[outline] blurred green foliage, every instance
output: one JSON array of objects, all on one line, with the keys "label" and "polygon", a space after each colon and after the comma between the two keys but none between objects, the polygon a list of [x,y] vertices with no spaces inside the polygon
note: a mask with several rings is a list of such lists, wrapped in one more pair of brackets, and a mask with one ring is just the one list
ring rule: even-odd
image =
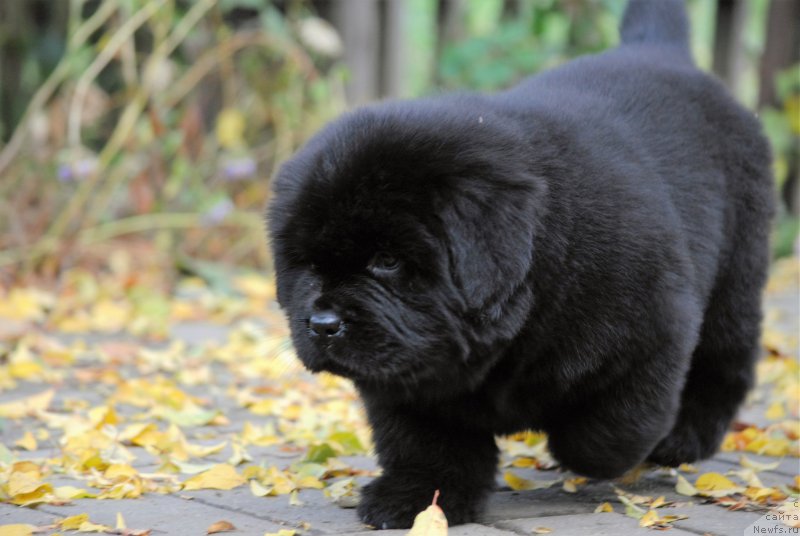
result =
[{"label": "blurred green foliage", "polygon": [[[446,89],[471,88],[488,91],[505,88],[530,74],[563,62],[577,55],[602,51],[618,43],[618,25],[626,2],[615,0],[529,0],[517,3],[517,11],[503,12],[503,0],[485,0],[480,2],[467,2],[465,34],[445,44],[437,69],[437,84]],[[796,163],[800,133],[800,69],[799,65],[778,76],[778,99],[784,105],[780,108],[766,107],[759,111],[765,131],[771,142],[775,158],[775,177],[778,190],[783,188],[791,173],[798,173],[788,165],[793,158]],[[759,63],[766,37],[766,18],[770,0],[748,0],[748,13],[743,30],[742,42],[744,61],[737,76],[739,82],[733,90],[738,100],[751,108],[755,107],[759,89]],[[707,72],[711,70],[716,24],[716,3],[708,0],[688,0],[693,54],[698,65]],[[776,257],[792,254],[800,231],[797,218],[790,215],[782,204],[774,226],[773,247]]]},{"label": "blurred green foliage", "polygon": [[0,269],[17,271],[20,266],[55,273],[78,256],[104,255],[97,245],[125,237],[147,236],[168,264],[184,258],[207,258],[262,265],[268,261],[263,233],[263,207],[269,195],[269,177],[313,131],[344,109],[342,66],[302,41],[302,26],[314,17],[306,2],[294,2],[283,12],[268,2],[249,0],[106,0],[85,2],[72,0],[62,50],[55,61],[45,60],[32,39],[28,48],[19,48],[24,64],[19,93],[27,96],[15,130],[0,151],[0,197],[6,218],[0,219]]},{"label": "blurred green foliage", "polygon": [[[0,219],[0,270],[8,274],[35,272],[58,274],[64,264],[107,254],[102,246],[118,239],[145,238],[168,267],[185,267],[196,259],[226,260],[233,263],[263,265],[269,262],[263,231],[262,210],[269,195],[269,179],[284,160],[323,123],[345,110],[344,85],[348,76],[341,58],[308,33],[337,35],[317,17],[310,0],[70,0],[54,4],[32,0],[52,18],[30,30],[30,19],[0,21],[0,45],[18,62],[16,76],[9,76],[9,62],[3,64],[0,123],[7,128],[0,133],[0,209],[11,217]],[[508,86],[525,76],[584,53],[598,52],[618,42],[617,27],[625,3],[618,0],[485,0],[464,2],[455,32],[440,43],[437,37],[437,0],[407,0],[408,95],[417,96],[444,89],[494,90]],[[759,112],[775,149],[778,186],[786,180],[790,152],[797,149],[800,75],[797,70],[784,74],[779,84],[783,107]],[[694,52],[701,67],[710,69],[715,20],[714,1],[689,0]],[[766,0],[754,0],[745,40],[749,58],[755,60],[763,47]],[[789,253],[797,231],[797,221],[782,217],[776,236],[776,253]],[[739,97],[752,104],[757,90],[756,63],[751,60]]]},{"label": "blurred green foliage", "polygon": [[[792,158],[796,167],[800,159],[800,63],[777,75],[776,89],[782,108],[765,107],[758,112],[765,132],[770,140],[774,157],[774,168],[777,190],[787,197],[800,195],[797,190],[786,192],[793,187],[798,188],[797,182],[792,185],[788,184],[791,174],[795,174],[795,181],[800,170],[791,168]],[[773,237],[773,250],[776,257],[791,255],[795,251],[800,233],[800,218],[789,213],[782,205],[775,223],[775,231]]]},{"label": "blurred green foliage", "polygon": [[437,74],[441,85],[449,89],[468,87],[481,90],[497,90],[508,86],[530,74],[565,61],[580,54],[600,51],[618,42],[617,25],[621,3],[615,0],[601,0],[565,3],[552,0],[538,0],[520,3],[514,13],[503,13],[502,1],[468,2],[466,37],[444,47]]}]

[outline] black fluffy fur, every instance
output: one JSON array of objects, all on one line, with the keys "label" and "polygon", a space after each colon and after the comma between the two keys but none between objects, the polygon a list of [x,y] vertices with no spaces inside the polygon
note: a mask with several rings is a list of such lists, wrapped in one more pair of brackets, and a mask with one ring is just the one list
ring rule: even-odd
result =
[{"label": "black fluffy fur", "polygon": [[[718,82],[696,69],[689,57],[684,9],[679,0],[632,0],[624,18],[620,47],[602,54],[580,58],[494,95],[464,94],[374,105],[343,116],[323,129],[283,167],[275,183],[269,218],[280,302],[286,311],[298,356],[311,371],[330,371],[353,379],[365,403],[383,475],[365,488],[358,515],[373,527],[407,527],[439,488],[441,505],[452,524],[474,520],[493,485],[497,459],[494,436],[533,428],[548,432],[550,450],[563,466],[590,477],[613,478],[646,460],[670,466],[712,456],[752,381],[760,324],[760,295],[768,262],[768,230],[773,204],[769,149],[754,116],[735,103]],[[311,313],[334,310],[344,321],[342,333],[320,337],[307,328]],[[374,259],[398,258],[387,267]]]}]

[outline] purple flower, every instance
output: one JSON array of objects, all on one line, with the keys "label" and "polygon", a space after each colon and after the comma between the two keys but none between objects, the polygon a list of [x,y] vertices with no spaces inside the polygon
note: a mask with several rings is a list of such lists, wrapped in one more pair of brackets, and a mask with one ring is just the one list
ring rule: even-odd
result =
[{"label": "purple flower", "polygon": [[232,158],[224,161],[222,168],[222,172],[225,179],[231,181],[235,181],[250,177],[254,175],[257,168],[255,160],[250,157],[240,157],[238,158]]},{"label": "purple flower", "polygon": [[73,175],[71,167],[69,164],[60,164],[57,169],[57,176],[60,182],[68,182],[73,180]]},{"label": "purple flower", "polygon": [[93,173],[97,169],[98,165],[96,158],[92,157],[84,157],[66,163],[60,164],[57,169],[57,176],[60,182],[65,182],[78,181],[84,179]]},{"label": "purple flower", "polygon": [[206,225],[212,225],[217,224],[224,220],[234,209],[234,205],[230,199],[226,198],[220,200],[204,213],[202,217],[202,223]]}]

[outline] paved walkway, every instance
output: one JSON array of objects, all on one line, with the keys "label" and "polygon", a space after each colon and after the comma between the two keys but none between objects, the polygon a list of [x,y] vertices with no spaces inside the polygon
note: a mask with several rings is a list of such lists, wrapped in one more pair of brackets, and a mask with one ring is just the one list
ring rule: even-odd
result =
[{"label": "paved walkway", "polygon": [[[504,467],[498,475],[498,486],[480,523],[450,528],[449,535],[527,535],[543,533],[558,535],[630,535],[647,533],[637,519],[625,514],[626,508],[615,489],[621,488],[640,506],[660,496],[673,505],[656,509],[659,516],[684,515],[688,517],[668,524],[670,534],[722,535],[757,534],[751,526],[770,526],[761,512],[743,503],[738,511],[709,503],[713,500],[682,495],[675,491],[676,475],[662,470],[648,471],[637,483],[579,482],[573,491],[566,491],[563,481],[546,488],[514,492],[503,478]],[[295,495],[257,497],[246,484],[230,490],[177,491],[166,495],[148,493],[138,498],[117,500],[75,499],[65,504],[41,504],[33,509],[0,503],[0,524],[21,523],[44,526],[69,516],[88,512],[91,521],[113,526],[119,512],[130,529],[152,529],[152,534],[203,535],[214,522],[225,520],[237,527],[233,534],[259,535],[293,529],[299,534],[368,534],[370,529],[360,524],[353,509],[338,506],[319,489],[303,489]],[[214,387],[217,380],[228,388],[238,383],[229,376],[236,356],[226,356],[210,366],[211,378],[188,381],[187,391],[209,398],[225,418],[213,426],[213,434],[207,434],[208,426],[188,428],[187,436],[194,441],[209,441],[241,430],[244,422],[254,419],[253,412],[234,402],[235,396]],[[797,288],[792,286],[767,293],[770,328],[796,351],[798,312]],[[112,385],[98,375],[95,383],[76,382],[69,378],[57,384],[56,407],[72,407],[78,399],[91,406],[114,394]],[[19,460],[57,456],[60,448],[58,442],[42,443],[29,453],[13,446],[35,423],[29,419],[0,421],[3,442]],[[176,352],[191,355],[191,349],[206,342],[219,343],[229,336],[227,328],[203,322],[183,322],[172,327],[172,337],[188,344]],[[787,487],[800,472],[797,457],[775,458],[748,453],[750,460],[765,462],[779,461],[777,467],[757,473],[764,486]],[[255,464],[286,468],[305,454],[282,444],[262,446],[251,444],[247,449]],[[696,464],[697,474],[682,473],[689,481],[706,472],[725,473],[742,470],[739,452],[722,452],[710,460]],[[768,394],[750,401],[740,414],[740,421],[765,426],[770,399]],[[340,456],[357,483],[367,482],[376,465],[370,456]],[[535,482],[566,478],[556,471],[513,466],[513,474]],[[15,388],[0,393],[0,403],[41,391],[43,383],[20,381]],[[143,473],[155,471],[160,461],[140,448],[131,447],[137,456],[130,464]],[[193,370],[191,360],[172,368],[161,364],[149,374],[187,374]],[[86,487],[86,481],[55,473],[47,478],[54,486],[67,485]],[[203,459],[203,463],[227,461],[233,453],[230,443],[221,451]],[[89,336],[90,343],[119,343],[120,336]],[[613,512],[593,513],[605,501],[611,504]],[[269,384],[260,391],[279,399],[282,393],[270,393]],[[85,376],[95,369],[84,363]],[[65,341],[86,336],[61,336]],[[142,374],[141,362],[132,374]],[[387,536],[407,531],[383,531]],[[126,363],[119,363],[119,369],[124,375]],[[506,453],[506,463],[514,458]],[[137,418],[133,409],[131,419]]]}]

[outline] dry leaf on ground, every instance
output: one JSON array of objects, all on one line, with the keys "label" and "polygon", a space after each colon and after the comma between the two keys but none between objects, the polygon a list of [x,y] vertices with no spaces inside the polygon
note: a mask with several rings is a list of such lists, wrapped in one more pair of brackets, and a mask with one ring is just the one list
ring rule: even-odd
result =
[{"label": "dry leaf on ground", "polygon": [[406,536],[446,536],[448,532],[448,524],[444,513],[440,507],[436,504],[439,496],[439,490],[436,490],[431,505],[416,516],[412,527]]}]

